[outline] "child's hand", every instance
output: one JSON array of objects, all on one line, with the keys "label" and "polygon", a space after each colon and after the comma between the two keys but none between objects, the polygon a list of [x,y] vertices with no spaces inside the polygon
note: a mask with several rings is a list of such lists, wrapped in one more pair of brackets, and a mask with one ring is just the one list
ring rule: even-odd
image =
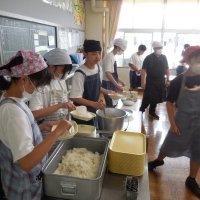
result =
[{"label": "child's hand", "polygon": [[173,133],[174,134],[178,136],[180,135],[180,133],[179,129],[175,123],[172,125],[171,126],[171,130]]},{"label": "child's hand", "polygon": [[117,89],[118,87],[119,93],[121,91],[122,93],[124,86],[122,86],[118,84]]},{"label": "child's hand", "polygon": [[66,130],[68,130],[73,126],[66,120],[60,120],[58,124],[58,125],[54,131],[55,135],[56,133],[58,137],[63,134]]},{"label": "child's hand", "polygon": [[102,102],[104,101],[98,101],[100,102],[95,102],[94,106],[97,110],[98,109],[102,110],[106,108],[106,105]]},{"label": "child's hand", "polygon": [[66,103],[62,103],[62,108],[66,108],[70,110],[75,110],[76,108],[76,107],[73,103],[65,102]]},{"label": "child's hand", "polygon": [[53,124],[50,122],[44,122],[40,124],[39,127],[42,132],[45,131],[46,132],[50,132],[52,128]]}]

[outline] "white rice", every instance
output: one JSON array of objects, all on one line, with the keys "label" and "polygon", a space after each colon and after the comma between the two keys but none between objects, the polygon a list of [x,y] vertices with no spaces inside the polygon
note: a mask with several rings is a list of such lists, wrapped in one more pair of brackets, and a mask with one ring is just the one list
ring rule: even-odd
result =
[{"label": "white rice", "polygon": [[63,156],[62,159],[61,163],[58,164],[58,168],[55,170],[54,174],[70,176],[77,177],[81,178],[94,179],[97,177],[100,163],[101,157],[101,155],[97,152],[94,153],[90,151],[85,148],[75,148],[71,150],[69,150],[65,153],[67,154]]}]

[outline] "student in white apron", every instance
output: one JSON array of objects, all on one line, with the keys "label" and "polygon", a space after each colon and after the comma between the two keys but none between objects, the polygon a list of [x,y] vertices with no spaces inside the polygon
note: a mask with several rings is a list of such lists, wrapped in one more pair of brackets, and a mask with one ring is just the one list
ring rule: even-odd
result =
[{"label": "student in white apron", "polygon": [[185,182],[186,187],[191,190],[194,194],[200,198],[200,188],[196,180],[200,165],[200,46],[190,46],[183,54],[184,60],[188,63],[189,67],[188,71],[180,75],[173,80],[170,84],[169,93],[167,99],[167,108],[169,119],[171,126],[167,136],[166,137],[164,142],[161,147],[160,152],[157,159],[153,161],[149,162],[148,166],[150,171],[154,170],[155,168],[164,164],[164,157],[176,157],[185,156],[190,158],[190,171],[188,176]]},{"label": "student in white apron", "polygon": [[71,71],[72,67],[72,63],[67,51],[62,49],[57,48],[50,51],[44,55],[44,59],[45,59],[47,63],[51,73],[51,80],[50,85],[47,85],[42,88],[40,88],[41,90],[31,98],[29,102],[29,106],[33,113],[36,119],[45,119],[45,121],[55,121],[63,119],[66,119],[66,116],[68,112],[68,109],[73,110],[75,109],[75,106],[71,103],[68,102],[68,93],[65,80],[66,75]]},{"label": "student in white apron", "polygon": [[[68,93],[65,80],[66,75],[71,71],[72,67],[72,63],[67,51],[62,49],[57,48],[50,51],[44,55],[44,59],[45,59],[47,63],[51,73],[51,80],[50,84],[39,89],[42,91],[37,92],[29,101],[29,106],[33,113],[34,117],[38,120],[43,119],[51,124],[52,121],[58,121],[66,118],[68,113],[68,109],[73,111],[76,107],[71,103],[68,102]],[[53,147],[49,153],[49,155],[51,154],[59,143],[58,141]],[[48,132],[42,134],[45,138],[48,134]]]},{"label": "student in white apron", "polygon": [[33,94],[35,90],[39,87],[49,83],[51,78],[49,70],[46,63],[41,55],[30,51],[19,51],[7,64],[0,67],[0,91],[4,91],[0,103],[0,159],[1,181],[5,195],[8,200],[40,200],[42,197],[42,189],[41,170],[46,160],[46,155],[59,136],[66,131],[70,129],[71,125],[65,120],[60,121],[55,131],[51,132],[45,140],[42,139],[40,129],[47,128],[42,123],[39,128],[32,113],[28,107],[24,102],[24,98]]}]

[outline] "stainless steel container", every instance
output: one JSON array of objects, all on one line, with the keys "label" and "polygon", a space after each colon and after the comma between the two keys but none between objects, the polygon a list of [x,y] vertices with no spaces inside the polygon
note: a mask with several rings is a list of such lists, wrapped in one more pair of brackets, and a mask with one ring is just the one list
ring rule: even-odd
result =
[{"label": "stainless steel container", "polygon": [[[106,167],[106,161],[107,157],[108,147],[109,140],[100,138],[73,137],[72,139],[61,142],[60,144],[48,160],[43,169],[44,177],[43,179],[44,183],[44,192],[46,196],[54,197],[64,199],[87,200],[96,200],[100,198],[101,190]],[[65,154],[67,150],[75,148],[83,148],[81,147],[86,148],[93,152],[98,152],[103,155],[100,164],[98,175],[96,179],[86,179],[66,176],[53,174],[61,160],[63,155]]]},{"label": "stainless steel container", "polygon": [[124,121],[127,115],[126,112],[120,109],[114,108],[106,108],[105,111],[99,110],[96,111],[97,118],[98,122],[98,126],[99,130],[112,131],[121,130],[123,129]]}]

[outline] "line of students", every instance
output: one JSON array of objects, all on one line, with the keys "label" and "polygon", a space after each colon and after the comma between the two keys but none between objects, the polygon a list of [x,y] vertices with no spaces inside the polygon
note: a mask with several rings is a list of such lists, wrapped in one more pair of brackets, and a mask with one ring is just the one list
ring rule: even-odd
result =
[{"label": "line of students", "polygon": [[[39,200],[42,196],[42,190],[41,171],[42,167],[46,161],[48,152],[52,149],[60,135],[71,128],[71,124],[66,119],[67,110],[74,110],[76,105],[86,105],[89,111],[94,112],[98,109],[103,109],[107,106],[99,100],[100,91],[106,96],[110,90],[101,87],[102,77],[102,71],[101,66],[97,64],[101,58],[101,46],[99,41],[91,40],[84,41],[84,55],[86,59],[85,63],[75,73],[72,83],[72,91],[69,97],[73,100],[74,104],[68,102],[65,81],[62,81],[72,68],[71,61],[66,51],[59,49],[55,49],[47,53],[43,58],[40,54],[30,51],[20,51],[6,64],[0,67],[0,91],[4,91],[0,103],[0,161],[1,179],[6,198],[10,200],[28,200],[26,199]],[[35,120],[46,119],[38,126]],[[51,129],[54,124],[58,124],[57,128],[51,133]],[[115,46],[114,49],[123,50],[120,46]],[[114,64],[111,68],[111,72],[114,71]],[[30,109],[25,102],[28,100]],[[93,125],[96,122],[88,122]]]},{"label": "line of students", "polygon": [[32,113],[24,101],[24,99],[40,87],[50,83],[51,79],[51,74],[46,63],[41,55],[30,51],[19,51],[8,63],[0,68],[0,90],[4,91],[0,104],[0,159],[1,179],[6,198],[10,200],[16,199],[17,200],[25,200],[29,199],[36,200],[41,199],[42,193],[42,182],[40,176],[41,170],[46,160],[46,155],[56,141],[58,137],[64,133],[65,131],[70,129],[71,125],[65,120],[60,120],[55,131],[49,133],[47,137],[43,140],[41,133],[42,130],[46,130],[50,131],[51,127],[44,123],[38,126]]},{"label": "line of students", "polygon": [[[47,154],[56,142],[58,137],[72,126],[65,119],[66,111],[75,109],[75,105],[67,102],[66,90],[66,86],[62,80],[71,69],[71,62],[66,51],[56,49],[51,51],[44,56],[46,63],[41,55],[30,51],[20,51],[6,64],[0,67],[0,90],[4,92],[1,98],[0,105],[0,159],[1,179],[4,191],[7,199],[25,200],[29,199],[36,200],[41,199],[42,195],[42,183],[40,175],[43,164],[45,163]],[[199,112],[200,84],[199,80],[200,68],[200,46],[195,47],[190,47],[184,54],[185,60],[190,66],[188,71],[183,75],[178,77],[171,83],[167,103],[168,113],[171,127],[157,159],[149,163],[149,169],[152,170],[158,166],[164,164],[163,160],[166,156],[173,157],[184,155],[190,157],[190,174],[186,181],[186,185],[193,193],[199,197],[200,193],[200,189],[195,179],[199,168]],[[101,57],[101,47],[99,42],[94,40],[86,40],[84,44],[84,55],[87,61],[75,73],[72,84],[72,90],[70,97],[76,105],[86,105],[91,112],[105,108],[105,104],[98,101],[101,90],[106,96],[110,89],[122,89],[119,83],[124,84],[117,78],[114,64],[114,56],[121,53],[126,47],[125,41],[120,40],[116,40],[113,51],[105,58],[103,67],[105,75],[110,80],[105,80],[102,77],[102,70],[98,63]],[[46,119],[43,123],[38,126],[34,119]],[[58,127],[51,133],[51,126],[57,122]],[[24,101],[30,99],[30,110]],[[41,132],[49,132],[43,140]],[[105,89],[101,87],[102,78],[105,81]],[[176,108],[174,103],[178,103]]]}]

